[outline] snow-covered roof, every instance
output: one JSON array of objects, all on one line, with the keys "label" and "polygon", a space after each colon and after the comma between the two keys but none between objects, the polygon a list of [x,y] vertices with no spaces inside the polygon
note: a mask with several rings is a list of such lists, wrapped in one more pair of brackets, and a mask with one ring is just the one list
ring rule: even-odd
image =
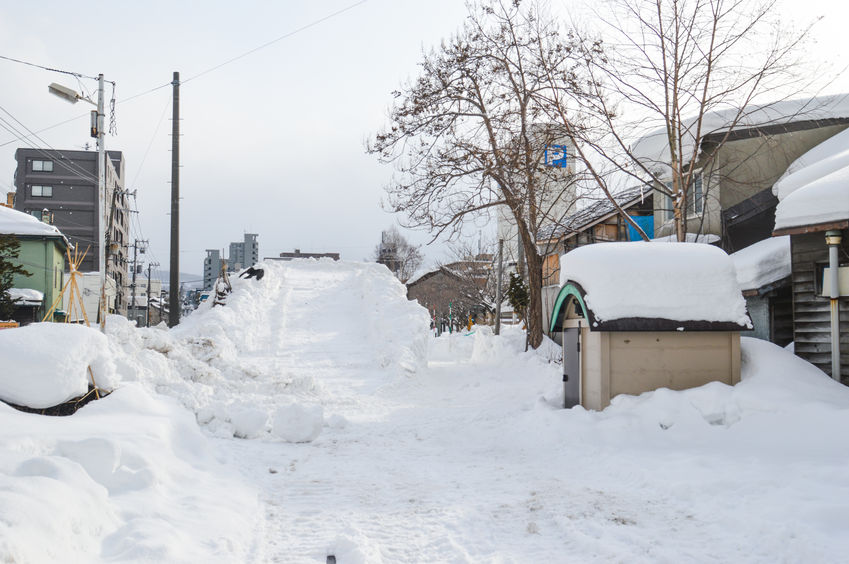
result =
[{"label": "snow-covered roof", "polygon": [[[558,238],[565,234],[577,232],[610,214],[616,212],[616,208],[608,197],[603,198],[576,212],[567,216],[560,222],[542,227],[538,232],[537,239],[543,241]],[[652,189],[647,186],[636,186],[624,190],[614,195],[617,204],[621,207],[629,206],[652,195]]]},{"label": "snow-covered roof", "polygon": [[790,241],[788,236],[765,239],[730,255],[734,263],[740,289],[744,291],[748,290],[757,289],[790,276],[791,271]]},{"label": "snow-covered roof", "polygon": [[849,130],[844,130],[804,154],[791,164],[786,172],[773,187],[773,192],[780,199],[776,210],[775,230],[827,223],[849,219]]},{"label": "snow-covered roof", "polygon": [[[686,243],[700,243],[711,244],[720,240],[720,237],[714,234],[703,234],[689,233],[686,233]],[[679,242],[676,234],[651,239],[652,242],[674,243]]]},{"label": "snow-covered roof", "polygon": [[64,235],[54,226],[42,222],[33,216],[4,206],[0,206],[0,234],[24,235],[61,237],[67,245],[68,242]]},{"label": "snow-covered roof", "polygon": [[733,262],[725,252],[715,246],[693,243],[672,243],[660,245],[647,242],[614,243],[610,242],[580,247],[562,256],[560,281],[562,286],[570,282],[578,283],[584,292],[584,300],[596,323],[635,318],[671,320],[678,322],[697,321],[735,324],[742,327],[752,327],[747,315],[745,301],[739,288]]},{"label": "snow-covered roof", "polygon": [[43,293],[37,290],[28,288],[10,288],[8,292],[12,300],[24,305],[40,305],[44,298]]},{"label": "snow-covered roof", "polygon": [[[732,128],[732,122],[738,117],[739,109],[733,108],[705,113],[703,117],[699,142],[706,136],[727,131],[730,127],[734,130],[740,130],[806,121],[843,118],[849,118],[849,94],[839,94],[827,96],[784,101],[747,107]],[[632,153],[649,168],[669,163],[669,147],[666,127],[662,126],[652,131],[638,140],[632,147]],[[693,153],[696,136],[697,118],[685,119],[682,127],[685,132],[683,138],[682,156],[686,158]]]}]

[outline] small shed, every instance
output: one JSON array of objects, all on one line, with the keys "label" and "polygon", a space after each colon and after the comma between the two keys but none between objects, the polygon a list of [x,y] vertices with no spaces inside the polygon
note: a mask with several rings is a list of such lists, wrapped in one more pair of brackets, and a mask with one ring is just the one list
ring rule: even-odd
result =
[{"label": "small shed", "polygon": [[684,389],[718,381],[733,385],[740,380],[740,332],[752,327],[737,280],[733,263],[724,251],[710,245],[691,243],[655,243],[634,242],[594,244],[578,248],[561,257],[561,287],[551,317],[551,332],[562,332],[563,354],[564,406],[580,405],[589,409],[604,409],[617,394],[638,394],[659,388]]}]

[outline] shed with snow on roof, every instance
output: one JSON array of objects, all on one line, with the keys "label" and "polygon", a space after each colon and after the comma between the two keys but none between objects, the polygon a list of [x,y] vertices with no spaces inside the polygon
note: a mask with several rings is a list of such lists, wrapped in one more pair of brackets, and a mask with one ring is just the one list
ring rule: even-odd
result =
[{"label": "shed with snow on roof", "polygon": [[587,409],[603,409],[618,394],[638,394],[660,388],[682,389],[700,386],[713,381],[734,385],[740,380],[740,332],[752,327],[731,259],[724,251],[710,245],[691,243],[656,243],[633,242],[588,245],[567,253],[561,260],[561,286],[550,321],[551,332],[562,332],[564,353],[563,370],[565,408],[580,404]]}]

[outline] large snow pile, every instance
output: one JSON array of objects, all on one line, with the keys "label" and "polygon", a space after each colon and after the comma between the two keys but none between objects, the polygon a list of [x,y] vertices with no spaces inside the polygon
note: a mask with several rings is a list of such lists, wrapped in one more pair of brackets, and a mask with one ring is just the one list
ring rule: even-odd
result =
[{"label": "large snow pile", "polygon": [[217,462],[207,439],[200,432],[193,416],[173,401],[151,395],[137,385],[124,385],[106,398],[90,404],[70,417],[49,417],[22,413],[0,403],[0,562],[219,562],[250,561],[259,517],[256,492],[245,486],[236,474]]},{"label": "large snow pile", "polygon": [[789,235],[762,240],[730,255],[734,263],[738,282],[742,291],[756,289],[790,276],[791,272],[790,241]]},{"label": "large snow pile", "polygon": [[[123,379],[151,383],[158,392],[170,394],[197,413],[198,420],[218,435],[251,438],[274,436],[297,442],[312,440],[322,426],[322,376],[332,365],[352,370],[366,367],[383,374],[387,381],[419,370],[426,361],[429,318],[425,309],[407,300],[405,287],[381,264],[336,262],[325,260],[262,263],[266,275],[260,280],[231,277],[233,289],[224,307],[213,307],[209,299],[171,331],[160,328],[137,330],[122,318],[110,317],[107,333],[123,347],[123,360],[118,360]],[[292,413],[311,420],[303,429]]]},{"label": "large snow pile", "polygon": [[77,325],[50,323],[39,323],[12,330],[0,330],[0,400],[33,408],[44,408],[54,406],[85,394],[91,381],[90,369],[97,377],[96,381],[100,387],[109,389],[115,381],[115,365],[109,352],[107,338],[96,330]]},{"label": "large snow pile", "polygon": [[792,163],[785,174],[773,187],[773,191],[780,200],[776,210],[775,229],[780,230],[801,226],[818,224],[849,219],[849,130],[845,130],[810,150]]},{"label": "large snow pile", "polygon": [[580,247],[562,256],[560,278],[561,286],[570,280],[579,283],[586,293],[586,302],[598,321],[604,321],[635,317],[667,319],[678,321],[695,321],[732,322],[742,326],[751,326],[737,281],[733,263],[724,251],[710,245],[694,243],[677,243],[659,244],[646,242],[596,244]]}]

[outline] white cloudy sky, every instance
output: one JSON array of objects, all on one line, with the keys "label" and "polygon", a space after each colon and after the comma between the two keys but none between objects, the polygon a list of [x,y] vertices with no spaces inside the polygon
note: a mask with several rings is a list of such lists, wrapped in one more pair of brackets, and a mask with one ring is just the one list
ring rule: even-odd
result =
[{"label": "white cloudy sky", "polygon": [[[261,257],[299,248],[305,251],[340,251],[345,259],[369,259],[383,229],[397,221],[379,207],[383,188],[392,171],[364,153],[364,140],[383,124],[392,89],[416,73],[422,48],[434,45],[457,28],[466,12],[463,0],[365,0],[278,1],[116,2],[81,0],[77,2],[14,2],[0,7],[0,55],[90,75],[101,73],[117,83],[118,135],[107,139],[107,147],[125,152],[127,188],[138,190],[140,235],[151,241],[153,255],[166,269],[169,256],[170,156],[170,85],[122,103],[124,99],[171,82],[172,71],[179,71],[184,82],[181,88],[181,272],[200,272],[206,248],[224,248],[247,232],[259,233]],[[54,81],[79,89],[73,78],[0,60],[0,115],[8,120],[10,115],[34,132],[88,112],[87,104],[72,106],[48,94],[46,85]],[[782,0],[783,19],[799,24],[824,15],[816,30],[815,57],[841,65],[843,24],[847,10],[839,2]],[[37,146],[79,150],[89,140],[87,116],[40,133]],[[12,190],[15,148],[23,144],[5,129],[0,129],[0,193]],[[204,71],[352,5],[347,11],[201,76]],[[829,91],[849,91],[847,80],[837,80]],[[572,1],[554,2],[556,10],[571,11]],[[411,233],[414,242],[426,242],[427,233]],[[96,83],[85,79],[82,84],[93,91]],[[427,256],[437,258],[442,251],[433,248]]]}]

